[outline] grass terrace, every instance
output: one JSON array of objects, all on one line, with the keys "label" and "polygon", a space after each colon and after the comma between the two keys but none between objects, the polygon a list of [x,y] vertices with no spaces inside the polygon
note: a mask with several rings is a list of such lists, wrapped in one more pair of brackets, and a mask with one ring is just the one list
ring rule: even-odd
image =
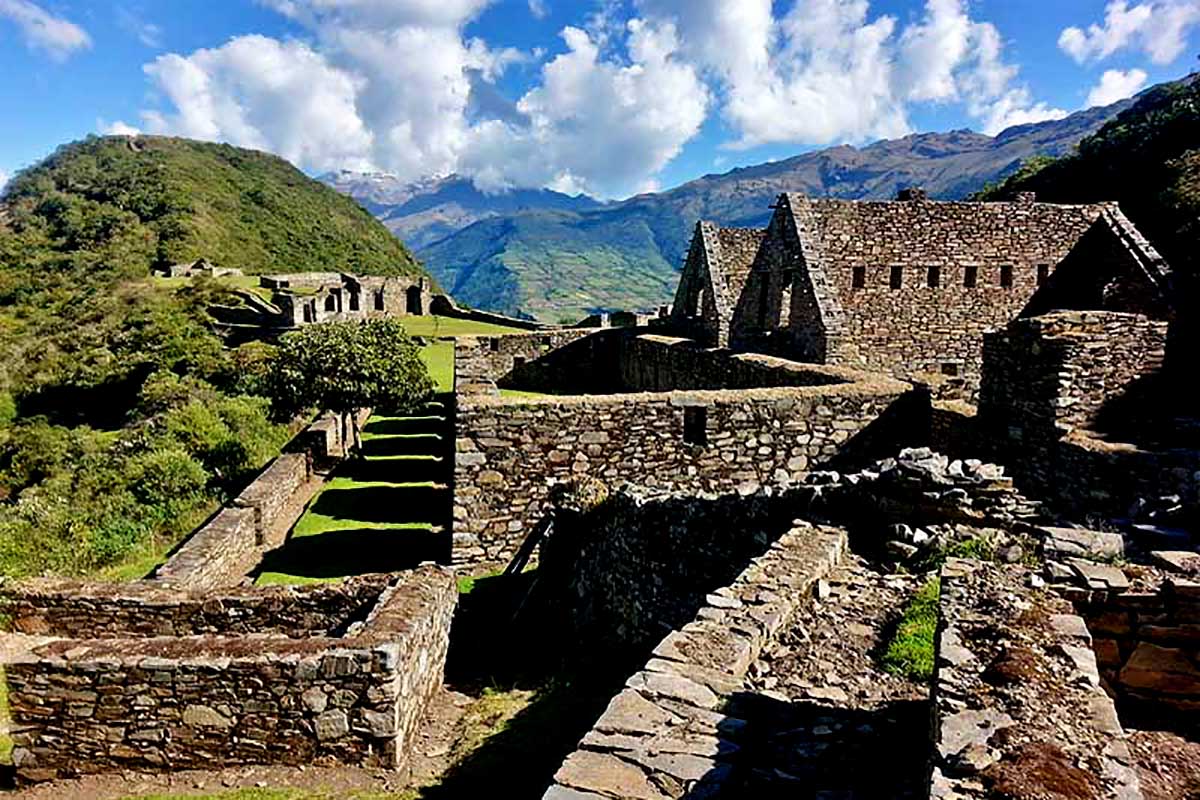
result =
[{"label": "grass terrace", "polygon": [[422,347],[421,356],[434,380],[439,397],[420,414],[409,416],[374,415],[363,428],[363,457],[343,463],[310,504],[283,546],[265,556],[256,580],[259,585],[313,583],[366,573],[403,570],[426,560],[444,560],[449,554],[451,497],[449,486],[453,438],[448,411],[453,386],[454,341],[434,337],[476,334],[512,333],[514,329],[487,323],[428,316],[404,318],[405,327],[411,335],[434,339]]}]

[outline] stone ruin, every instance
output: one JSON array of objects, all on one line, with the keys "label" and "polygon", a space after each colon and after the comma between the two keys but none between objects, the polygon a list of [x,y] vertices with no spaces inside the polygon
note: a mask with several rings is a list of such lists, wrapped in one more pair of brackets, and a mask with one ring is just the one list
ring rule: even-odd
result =
[{"label": "stone ruin", "polygon": [[[768,231],[722,231],[702,224],[672,317],[700,340],[661,335],[661,329],[611,327],[458,338],[455,348],[453,527],[447,563],[460,573],[489,574],[528,558],[538,569],[525,605],[549,613],[564,655],[621,678],[609,704],[552,776],[545,800],[803,796],[1140,798],[1138,730],[1148,719],[1194,726],[1200,706],[1200,539],[1200,449],[1182,387],[1179,326],[1161,304],[1166,268],[1112,206],[1061,208],[1024,201],[987,211],[913,197],[901,204],[844,204],[784,196]],[[119,588],[57,582],[7,583],[0,592],[13,633],[7,674],[18,732],[18,778],[27,782],[90,771],[322,760],[401,767],[430,694],[441,681],[456,596],[450,570],[438,566],[299,589],[246,588],[247,569],[286,532],[316,464],[337,457],[336,431],[318,422],[248,490],[187,541],[154,579]],[[981,293],[917,347],[914,328],[880,349],[867,296],[887,295],[852,243],[875,225],[913,246],[904,226],[944,239],[936,290],[952,278]],[[923,680],[884,668],[881,653],[931,575],[937,636]],[[957,334],[959,316],[1003,289],[1013,295]],[[914,245],[892,304],[924,306],[906,292],[906,272],[932,252]],[[962,379],[957,399],[935,380],[904,380],[931,366]],[[791,309],[768,333],[738,321],[761,317],[763,308]],[[977,222],[979,241],[953,242],[964,220]],[[745,346],[808,357],[808,363],[737,349]],[[958,257],[973,249],[990,253],[974,265]],[[948,346],[960,373],[943,371]],[[779,272],[789,253],[801,267]]]}]

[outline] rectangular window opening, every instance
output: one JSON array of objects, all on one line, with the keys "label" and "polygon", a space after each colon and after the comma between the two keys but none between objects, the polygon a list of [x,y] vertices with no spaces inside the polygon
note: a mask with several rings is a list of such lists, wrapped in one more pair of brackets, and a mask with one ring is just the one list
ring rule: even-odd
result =
[{"label": "rectangular window opening", "polygon": [[954,362],[944,362],[941,366],[941,371],[944,376],[953,377],[957,377],[959,374],[959,365]]},{"label": "rectangular window opening", "polygon": [[1013,265],[1006,264],[1001,266],[1000,285],[1004,288],[1011,288],[1013,285]]},{"label": "rectangular window opening", "polygon": [[900,266],[892,266],[890,272],[890,279],[889,284],[891,289],[898,289],[902,287],[903,275],[903,268]]},{"label": "rectangular window opening", "polygon": [[940,285],[940,266],[929,266],[927,274],[927,284],[929,288],[938,288]]},{"label": "rectangular window opening", "polygon": [[866,267],[853,267],[853,288],[865,288],[866,284]]},{"label": "rectangular window opening", "polygon": [[1047,264],[1039,264],[1037,267],[1037,285],[1041,286],[1045,283],[1049,276],[1050,272],[1050,266]]},{"label": "rectangular window opening", "polygon": [[684,407],[684,427],[683,436],[685,444],[703,447],[707,445],[707,415],[708,409],[704,407]]},{"label": "rectangular window opening", "polygon": [[978,266],[966,266],[964,269],[963,286],[966,288],[972,288],[976,287],[978,279]]},{"label": "rectangular window opening", "polygon": [[500,346],[500,341],[498,337],[491,337],[489,341],[489,348],[492,353],[499,352]]}]

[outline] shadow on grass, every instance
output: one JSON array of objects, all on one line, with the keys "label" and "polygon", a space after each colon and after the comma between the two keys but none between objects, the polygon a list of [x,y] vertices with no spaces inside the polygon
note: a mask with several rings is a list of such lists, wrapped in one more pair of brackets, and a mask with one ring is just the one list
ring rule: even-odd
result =
[{"label": "shadow on grass", "polygon": [[439,433],[445,430],[447,425],[446,420],[439,416],[415,416],[411,417],[402,417],[373,419],[364,426],[363,433],[370,435],[386,436],[395,435],[429,433]]},{"label": "shadow on grass", "polygon": [[363,442],[362,447],[363,456],[439,455],[445,451],[447,446],[446,440],[438,433],[412,433],[369,439]]},{"label": "shadow on grass", "polygon": [[420,530],[394,529],[352,529],[294,538],[280,547],[265,554],[258,573],[277,573],[306,578],[334,578],[357,575],[399,571],[414,568],[423,561],[448,561],[450,541],[449,533]]},{"label": "shadow on grass", "polygon": [[512,576],[494,576],[475,580],[471,592],[461,595],[453,626],[445,681],[454,689],[477,696],[487,689],[531,689],[537,692],[534,700],[478,748],[448,770],[437,786],[424,788],[418,797],[428,800],[475,797],[540,798],[556,770],[594,723],[626,678],[614,671],[566,669],[567,634],[548,616],[524,604],[537,572],[531,571]]},{"label": "shadow on grass", "polygon": [[329,489],[325,490],[310,507],[311,512],[337,519],[361,522],[392,523],[426,523],[444,525],[450,513],[449,489],[443,486],[366,486],[357,488]]},{"label": "shadow on grass", "polygon": [[380,482],[403,483],[434,482],[441,483],[448,481],[450,471],[447,459],[432,457],[401,457],[392,458],[357,459],[345,462],[339,467],[336,476],[358,482]]}]

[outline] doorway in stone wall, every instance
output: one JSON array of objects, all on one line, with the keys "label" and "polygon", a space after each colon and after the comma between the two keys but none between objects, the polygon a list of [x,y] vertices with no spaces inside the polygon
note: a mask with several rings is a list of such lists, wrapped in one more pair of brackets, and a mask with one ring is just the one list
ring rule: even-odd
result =
[{"label": "doorway in stone wall", "polygon": [[406,313],[412,315],[423,315],[423,305],[422,301],[421,290],[419,286],[414,285],[409,287],[406,292]]}]

